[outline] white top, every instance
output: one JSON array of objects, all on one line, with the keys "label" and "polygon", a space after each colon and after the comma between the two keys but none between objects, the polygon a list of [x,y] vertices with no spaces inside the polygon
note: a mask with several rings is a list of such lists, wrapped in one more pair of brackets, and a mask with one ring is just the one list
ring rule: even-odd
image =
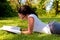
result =
[{"label": "white top", "polygon": [[34,26],[33,31],[35,32],[39,32],[49,34],[51,34],[50,29],[48,25],[48,24],[43,23],[42,21],[38,19],[38,18],[35,14],[31,14],[27,17],[30,18],[28,17],[33,17],[34,19]]}]

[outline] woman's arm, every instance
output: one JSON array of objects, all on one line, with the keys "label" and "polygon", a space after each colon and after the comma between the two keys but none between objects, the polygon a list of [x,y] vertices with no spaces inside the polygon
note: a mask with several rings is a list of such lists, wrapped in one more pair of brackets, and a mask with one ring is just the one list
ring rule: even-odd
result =
[{"label": "woman's arm", "polygon": [[31,34],[33,32],[34,22],[34,18],[33,17],[29,17],[28,20],[28,30],[26,31],[22,31],[22,34]]}]

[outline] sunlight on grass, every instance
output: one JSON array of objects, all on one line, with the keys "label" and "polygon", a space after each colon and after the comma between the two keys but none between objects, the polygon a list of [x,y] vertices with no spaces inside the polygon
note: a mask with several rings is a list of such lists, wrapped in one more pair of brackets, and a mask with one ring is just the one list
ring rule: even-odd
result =
[{"label": "sunlight on grass", "polygon": [[[52,35],[46,34],[34,33],[30,35],[25,35],[19,34],[15,34],[4,31],[0,31],[0,40],[60,40],[60,35]],[[20,19],[16,17],[12,17],[14,18],[9,18],[0,20],[0,27],[4,26],[3,25],[16,26],[23,28],[26,28],[28,26],[28,22]],[[60,18],[40,18],[40,21],[41,19],[44,23],[48,23],[50,21],[57,20],[55,21],[60,22]]]},{"label": "sunlight on grass", "polygon": [[0,20],[0,22],[13,22],[15,20]]}]

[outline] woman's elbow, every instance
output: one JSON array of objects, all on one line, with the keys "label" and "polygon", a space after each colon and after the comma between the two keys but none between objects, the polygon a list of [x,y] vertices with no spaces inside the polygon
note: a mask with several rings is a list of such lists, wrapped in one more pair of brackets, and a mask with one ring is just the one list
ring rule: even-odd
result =
[{"label": "woman's elbow", "polygon": [[28,32],[28,34],[32,34],[32,32]]}]

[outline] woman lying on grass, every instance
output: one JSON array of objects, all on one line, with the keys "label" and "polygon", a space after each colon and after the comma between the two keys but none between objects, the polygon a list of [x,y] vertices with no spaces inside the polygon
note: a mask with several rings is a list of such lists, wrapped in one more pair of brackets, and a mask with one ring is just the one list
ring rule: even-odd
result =
[{"label": "woman lying on grass", "polygon": [[37,15],[28,5],[24,5],[20,7],[18,11],[18,13],[19,17],[23,20],[27,20],[28,22],[28,28],[21,32],[23,34],[32,34],[33,32],[37,32],[49,34],[59,34],[60,32],[60,24],[55,22],[52,22],[48,24],[43,23],[42,21],[38,19]]}]

